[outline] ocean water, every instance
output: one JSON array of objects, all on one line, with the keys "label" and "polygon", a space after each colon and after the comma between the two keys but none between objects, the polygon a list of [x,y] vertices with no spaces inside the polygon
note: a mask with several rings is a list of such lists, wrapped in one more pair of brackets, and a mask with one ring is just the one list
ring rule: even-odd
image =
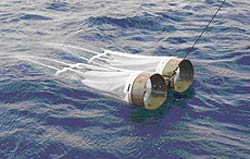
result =
[{"label": "ocean water", "polygon": [[[175,1],[151,0],[132,0],[120,1],[110,0],[74,1],[2,0],[0,4],[0,138],[0,159],[47,159],[77,159],[100,158],[107,159],[119,158],[126,159],[141,159],[224,158],[250,159],[250,0],[233,0],[227,1],[219,14],[188,58],[193,62],[195,69],[195,80],[191,89],[183,94],[177,94],[170,91],[167,100],[162,107],[154,111],[131,108],[124,104],[85,89],[78,83],[71,82],[66,79],[59,79],[52,75],[49,69],[34,65],[25,60],[25,56],[33,56],[78,61],[72,54],[82,54],[81,48],[86,48],[98,51],[104,48],[134,54],[161,56],[176,56],[183,57],[207,23],[221,2],[216,0],[179,0]],[[21,56],[23,61],[14,57]]]}]

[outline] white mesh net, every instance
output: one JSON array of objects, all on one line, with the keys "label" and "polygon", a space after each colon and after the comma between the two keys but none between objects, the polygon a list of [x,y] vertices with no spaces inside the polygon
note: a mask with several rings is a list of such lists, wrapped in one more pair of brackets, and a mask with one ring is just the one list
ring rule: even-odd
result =
[{"label": "white mesh net", "polygon": [[[107,50],[106,49],[102,52],[93,51],[85,48],[68,45],[57,44],[53,43],[50,43],[47,45],[57,48],[65,50],[71,53],[75,56],[80,59],[86,60],[86,62],[92,65],[96,65],[96,66],[108,68],[108,69],[121,71],[126,70],[139,71],[154,72],[161,73],[163,68],[164,68],[165,64],[169,62],[169,60],[177,58],[174,56],[154,56],[138,55],[126,53],[119,52],[115,51]],[[75,51],[80,51],[80,53],[76,54]]]},{"label": "white mesh net", "polygon": [[94,91],[100,94],[106,95],[124,102],[128,103],[132,102],[129,99],[129,93],[128,85],[132,83],[133,81],[141,72],[137,71],[131,71],[127,70],[119,71],[104,67],[104,68],[94,65],[83,63],[67,63],[63,61],[52,59],[38,57],[32,56],[16,56],[19,60],[29,61],[30,63],[38,65],[51,70],[58,78],[62,79],[64,78],[68,80],[72,80],[76,81],[77,80],[82,83],[86,87],[90,89],[88,90]]},{"label": "white mesh net", "polygon": [[[137,103],[144,102],[151,110],[151,105],[156,103],[165,98],[167,88],[163,78],[154,76],[154,81],[151,80],[151,76],[154,73],[162,74],[163,70],[166,71],[166,64],[178,58],[175,57],[155,56],[136,55],[107,50],[101,52],[97,52],[69,45],[53,44],[50,43],[49,46],[60,50],[66,51],[66,53],[71,55],[71,57],[66,59],[62,58],[56,54],[49,58],[33,56],[17,56],[17,58],[36,64],[51,70],[58,77],[77,81],[89,89],[105,95],[131,104],[132,97]],[[135,87],[133,84],[133,92],[138,95],[131,97],[131,88],[134,81],[139,82]],[[156,95],[158,90],[162,93],[156,98],[151,96],[152,94]],[[168,71],[173,69],[173,68],[167,67]],[[141,72],[149,72],[142,75]],[[171,65],[175,68],[176,65]],[[177,69],[177,74],[180,72]],[[142,85],[140,82],[145,82]],[[140,78],[136,78],[140,76]],[[152,85],[153,81],[154,85]],[[76,59],[78,60],[71,60]]]}]

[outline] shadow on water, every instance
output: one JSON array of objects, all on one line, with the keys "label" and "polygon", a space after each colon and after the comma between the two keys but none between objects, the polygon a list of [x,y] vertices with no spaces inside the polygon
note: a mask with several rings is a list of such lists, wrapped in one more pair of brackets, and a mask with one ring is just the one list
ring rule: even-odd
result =
[{"label": "shadow on water", "polygon": [[190,88],[190,89],[183,93],[177,93],[171,90],[168,91],[168,95],[167,99],[160,108],[159,108],[155,110],[137,109],[129,114],[131,118],[132,121],[140,123],[144,122],[149,119],[157,120],[165,118],[173,107],[186,108],[187,104],[186,106],[187,99],[192,99],[195,93],[194,89],[192,88]]}]

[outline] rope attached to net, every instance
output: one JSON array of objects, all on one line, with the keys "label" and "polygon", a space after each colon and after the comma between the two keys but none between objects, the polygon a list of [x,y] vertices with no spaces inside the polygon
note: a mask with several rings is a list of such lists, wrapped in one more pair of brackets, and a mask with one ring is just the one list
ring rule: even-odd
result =
[{"label": "rope attached to net", "polygon": [[[187,57],[193,50],[196,45],[199,41],[200,39],[207,30],[212,22],[213,22],[214,18],[216,17],[218,13],[221,9],[225,3],[226,1],[227,0],[223,0],[223,1],[216,11],[215,14],[214,14],[209,22],[200,34],[194,43],[191,48],[189,48],[187,52],[183,58],[184,61]],[[173,77],[174,76],[176,71],[179,67],[179,64],[175,70],[174,69],[172,76],[170,77]]]}]

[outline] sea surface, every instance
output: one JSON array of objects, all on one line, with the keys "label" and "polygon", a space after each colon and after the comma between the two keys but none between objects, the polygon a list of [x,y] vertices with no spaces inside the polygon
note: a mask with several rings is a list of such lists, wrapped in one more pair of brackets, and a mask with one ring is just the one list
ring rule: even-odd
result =
[{"label": "sea surface", "polygon": [[28,56],[42,57],[78,61],[72,54],[82,54],[81,48],[86,48],[98,51],[102,49],[109,49],[134,54],[161,56],[174,56],[183,57],[211,18],[220,4],[220,0],[128,0],[124,1],[110,0],[55,1],[51,0],[1,0],[0,5],[0,159],[117,159],[198,159],[203,158],[244,159],[250,158],[250,0],[228,0],[205,34],[188,57],[193,62],[195,70],[195,80],[191,89],[181,95],[169,90],[168,99],[162,107],[154,111],[132,108],[123,103],[105,97],[99,94],[85,89],[79,85],[66,79],[58,79],[51,73],[50,69],[34,65],[24,59]]}]

